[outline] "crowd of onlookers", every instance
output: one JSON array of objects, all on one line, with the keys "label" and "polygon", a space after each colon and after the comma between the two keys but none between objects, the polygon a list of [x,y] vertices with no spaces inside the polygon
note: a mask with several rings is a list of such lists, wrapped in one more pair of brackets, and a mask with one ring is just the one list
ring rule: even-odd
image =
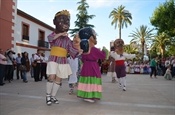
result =
[{"label": "crowd of onlookers", "polygon": [[[125,61],[126,68],[126,72],[129,74],[150,74],[151,72],[151,68],[150,64],[151,60],[149,61],[139,62],[141,61],[134,61],[129,60]],[[163,76],[164,76],[168,67],[170,68],[172,77],[175,77],[175,56],[170,56],[172,57],[162,58],[157,58],[157,57],[155,58],[156,64],[156,75]],[[110,64],[110,61],[106,60],[103,60],[103,61],[99,63],[101,67],[101,73],[107,73],[109,64]]]},{"label": "crowd of onlookers", "polygon": [[15,74],[16,74],[16,78],[17,80],[22,79],[23,82],[26,83],[28,82],[27,77],[27,72],[30,72],[31,77],[35,79],[33,80],[36,82],[41,81],[44,76],[46,80],[47,79],[46,70],[47,62],[48,58],[44,56],[46,55],[39,50],[37,50],[37,52],[31,55],[30,59],[27,52],[17,53],[12,50],[8,49],[9,50],[3,51],[4,50],[0,49],[0,86],[2,86],[5,84],[4,81],[8,81],[9,83],[13,81],[14,79]]},{"label": "crowd of onlookers", "polygon": [[[1,48],[0,51],[0,86],[2,86],[5,84],[4,81],[8,81],[10,83],[14,78],[14,72],[16,75],[17,80],[20,79],[22,79],[24,83],[27,83],[27,72],[30,72],[31,77],[35,79],[33,80],[36,82],[41,81],[43,78],[47,79],[46,70],[47,63],[48,59],[45,55],[44,53],[43,53],[39,50],[35,53],[29,58],[28,54],[27,52],[17,53],[9,49],[5,51],[4,52]],[[154,59],[156,63],[155,72],[156,70],[156,75],[163,76],[169,71],[169,73],[173,76],[171,77],[175,77],[175,56],[170,56],[172,57],[162,58],[156,58]],[[151,59],[150,61],[146,61],[142,63],[139,61],[134,61],[129,60],[125,61],[126,68],[126,72],[129,74],[150,74],[152,70],[151,69]],[[109,60],[99,60],[99,62],[98,62],[101,68],[101,73],[107,73],[110,62]]]}]

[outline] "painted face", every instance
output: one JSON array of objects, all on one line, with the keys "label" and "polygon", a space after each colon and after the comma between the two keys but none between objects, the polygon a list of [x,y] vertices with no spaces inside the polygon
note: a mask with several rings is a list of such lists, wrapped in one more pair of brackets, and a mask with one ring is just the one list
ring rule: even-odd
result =
[{"label": "painted face", "polygon": [[56,25],[56,31],[59,32],[67,32],[69,30],[70,24],[70,17],[66,15],[60,15],[56,17],[55,16],[54,23],[55,27]]},{"label": "painted face", "polygon": [[122,49],[124,45],[124,41],[121,39],[116,39],[114,42],[114,47],[117,49]]}]

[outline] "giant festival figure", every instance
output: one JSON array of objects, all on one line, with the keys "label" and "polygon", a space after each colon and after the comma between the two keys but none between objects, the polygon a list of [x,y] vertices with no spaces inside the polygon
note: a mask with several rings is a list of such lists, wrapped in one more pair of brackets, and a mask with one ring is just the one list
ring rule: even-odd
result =
[{"label": "giant festival figure", "polygon": [[73,43],[67,35],[67,32],[70,26],[70,14],[67,10],[63,10],[58,12],[57,12],[54,17],[53,22],[55,26],[55,31],[48,36],[48,40],[51,46],[50,56],[49,57],[47,66],[47,70],[48,80],[46,84],[46,103],[47,105],[51,105],[53,103],[58,104],[59,102],[56,98],[56,96],[57,92],[60,87],[62,79],[67,78],[72,73],[69,63],[68,65],[67,54],[71,55],[72,58],[75,58],[80,52],[81,54],[81,50],[80,50],[75,47],[74,47]]},{"label": "giant festival figure", "polygon": [[106,55],[105,48],[103,48],[102,52],[100,49],[95,47],[95,46],[97,43],[96,33],[92,28],[87,27],[83,28],[79,31],[79,37],[81,41],[80,44],[81,49],[83,50],[82,58],[82,68],[80,74],[78,85],[77,93],[77,97],[81,98],[85,101],[93,103],[97,100],[100,100],[102,96],[102,82],[100,68],[97,62],[98,62],[99,59],[105,59]]},{"label": "giant festival figure", "polygon": [[125,60],[127,59],[131,59],[135,57],[135,54],[129,54],[125,52],[124,51],[124,41],[121,39],[117,39],[114,41],[114,45],[115,51],[111,52],[110,56],[111,54],[111,58],[112,56],[115,60],[115,70],[119,83],[120,88],[121,88],[124,90],[122,91],[126,91],[126,73]]}]

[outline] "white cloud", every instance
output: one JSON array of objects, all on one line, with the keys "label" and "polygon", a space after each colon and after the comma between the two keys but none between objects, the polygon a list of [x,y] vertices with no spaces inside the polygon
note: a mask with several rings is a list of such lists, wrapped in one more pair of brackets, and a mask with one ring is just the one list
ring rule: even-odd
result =
[{"label": "white cloud", "polygon": [[87,2],[89,5],[90,6],[96,8],[103,7],[107,7],[112,6],[118,4],[122,4],[127,3],[132,1],[128,0],[121,0],[123,1],[119,0],[87,0]]}]

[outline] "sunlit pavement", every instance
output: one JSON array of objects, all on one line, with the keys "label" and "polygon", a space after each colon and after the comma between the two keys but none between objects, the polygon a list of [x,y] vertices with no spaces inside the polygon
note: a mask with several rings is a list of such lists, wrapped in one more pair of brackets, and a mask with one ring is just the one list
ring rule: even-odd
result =
[{"label": "sunlit pavement", "polygon": [[154,79],[149,78],[149,75],[145,75],[137,74],[138,75],[131,74],[127,74],[127,87],[126,91],[122,91],[119,87],[117,83],[111,83],[111,78],[106,76],[107,75],[102,75],[103,83],[103,97],[100,101],[93,103],[84,102],[84,101],[76,97],[76,93],[72,95],[69,95],[69,90],[67,80],[63,80],[62,88],[58,92],[57,97],[61,104],[52,104],[51,106],[47,106],[45,102],[46,79],[39,82],[35,82],[32,78],[28,77],[28,83],[23,83],[22,80],[14,80],[10,83],[6,82],[5,86],[0,86],[0,115],[175,115],[175,79],[169,81],[164,79],[163,76],[158,76],[158,79],[152,78]]}]

